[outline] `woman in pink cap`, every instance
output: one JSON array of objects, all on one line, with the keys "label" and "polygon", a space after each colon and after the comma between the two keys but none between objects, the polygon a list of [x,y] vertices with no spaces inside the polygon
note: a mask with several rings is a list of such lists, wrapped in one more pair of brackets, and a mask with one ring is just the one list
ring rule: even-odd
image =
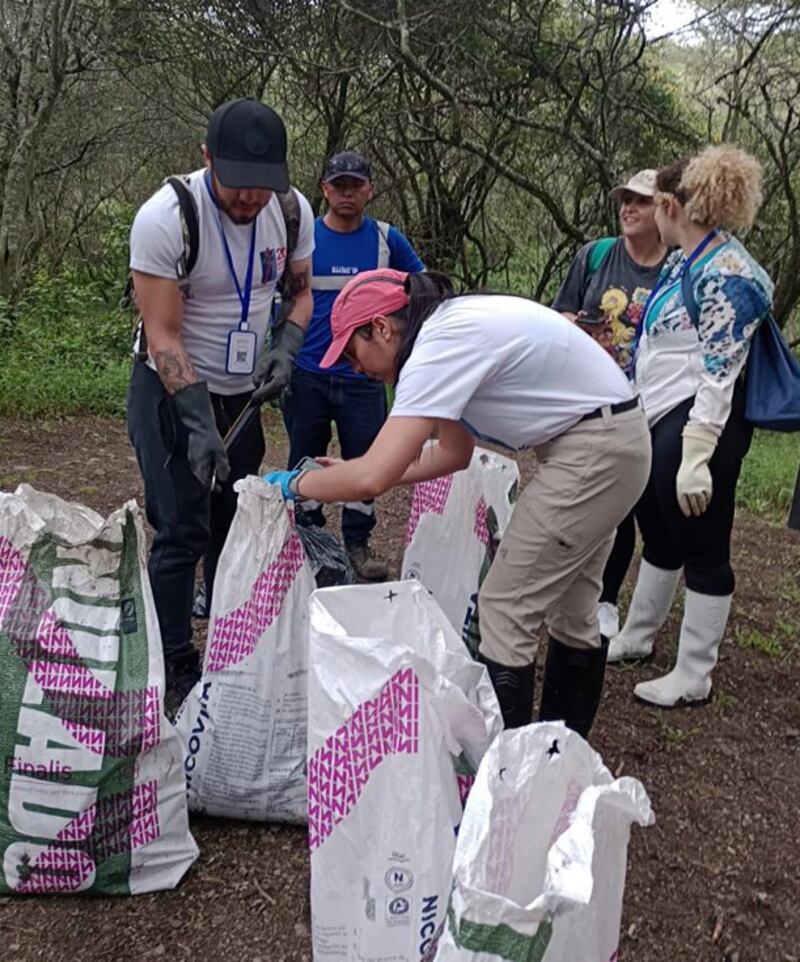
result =
[{"label": "woman in pink cap", "polygon": [[563,719],[573,729],[587,736],[600,700],[608,642],[599,635],[596,613],[603,569],[617,526],[637,501],[646,484],[650,463],[650,442],[645,418],[624,374],[603,349],[557,312],[521,297],[482,294],[455,296],[448,278],[432,273],[410,274],[382,268],[357,275],[339,293],[331,315],[333,341],[320,366],[326,367],[345,356],[356,370],[395,386],[395,401],[386,424],[365,456],[314,471],[275,472],[266,479],[280,485],[286,498],[330,502],[373,499],[394,486],[432,479],[468,467],[476,437],[515,450],[533,446],[537,456],[537,471],[521,495],[479,597],[481,640],[480,658],[489,668],[507,728],[531,722],[537,633],[543,623],[550,634],[540,702],[540,719]]}]

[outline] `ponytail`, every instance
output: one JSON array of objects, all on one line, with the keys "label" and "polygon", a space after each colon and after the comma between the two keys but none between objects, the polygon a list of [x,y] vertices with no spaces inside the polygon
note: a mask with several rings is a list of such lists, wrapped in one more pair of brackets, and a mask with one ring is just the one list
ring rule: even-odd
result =
[{"label": "ponytail", "polygon": [[408,305],[402,309],[393,313],[393,317],[400,321],[402,328],[402,339],[399,352],[397,374],[398,378],[411,353],[422,326],[439,305],[455,296],[452,284],[448,277],[438,272],[408,273],[404,286],[409,299]]}]

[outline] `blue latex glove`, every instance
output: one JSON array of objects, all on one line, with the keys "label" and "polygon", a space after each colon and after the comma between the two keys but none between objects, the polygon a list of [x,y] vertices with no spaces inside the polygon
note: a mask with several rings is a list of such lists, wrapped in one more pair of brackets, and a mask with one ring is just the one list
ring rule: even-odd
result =
[{"label": "blue latex glove", "polygon": [[299,497],[291,488],[290,485],[301,473],[298,469],[291,470],[275,471],[264,476],[263,479],[266,483],[275,485],[280,487],[284,499],[291,502]]}]

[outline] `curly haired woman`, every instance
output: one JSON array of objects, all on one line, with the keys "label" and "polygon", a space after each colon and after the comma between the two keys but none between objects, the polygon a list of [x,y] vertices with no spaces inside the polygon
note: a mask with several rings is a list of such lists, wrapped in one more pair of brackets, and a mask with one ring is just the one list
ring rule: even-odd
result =
[{"label": "curly haired woman", "polygon": [[[711,693],[711,677],[730,610],[735,582],[729,554],[737,480],[752,437],[752,426],[745,420],[743,375],[753,334],[771,307],[773,287],[770,278],[738,240],[727,231],[746,230],[752,225],[761,202],[761,167],[753,157],[731,146],[708,147],[695,157],[671,164],[657,172],[656,219],[663,242],[676,248],[649,299],[637,351],[635,378],[650,426],[653,454],[650,478],[636,512],[644,543],[642,564],[625,625],[610,645],[608,661],[647,657],[652,651],[654,637],[667,617],[682,568],[687,588],[675,667],[666,676],[638,684],[633,693],[640,700],[663,707],[706,701]],[[683,276],[688,271],[698,320],[695,325],[685,303]]]}]

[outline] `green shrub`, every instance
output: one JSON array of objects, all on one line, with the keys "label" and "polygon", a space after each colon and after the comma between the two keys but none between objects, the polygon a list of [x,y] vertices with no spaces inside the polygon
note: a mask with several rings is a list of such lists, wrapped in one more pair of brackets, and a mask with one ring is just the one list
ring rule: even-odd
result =
[{"label": "green shrub", "polygon": [[739,505],[755,513],[768,516],[774,520],[784,520],[788,512],[800,463],[800,435],[776,433],[756,430],[750,450],[744,462],[737,492],[737,498]]},{"label": "green shrub", "polygon": [[118,414],[123,413],[125,386],[130,366],[130,316],[113,303],[120,291],[105,291],[102,284],[71,268],[66,268],[55,277],[39,271],[13,307],[7,303],[0,304],[0,347],[3,359],[0,369],[0,413],[31,416],[96,412]]}]

